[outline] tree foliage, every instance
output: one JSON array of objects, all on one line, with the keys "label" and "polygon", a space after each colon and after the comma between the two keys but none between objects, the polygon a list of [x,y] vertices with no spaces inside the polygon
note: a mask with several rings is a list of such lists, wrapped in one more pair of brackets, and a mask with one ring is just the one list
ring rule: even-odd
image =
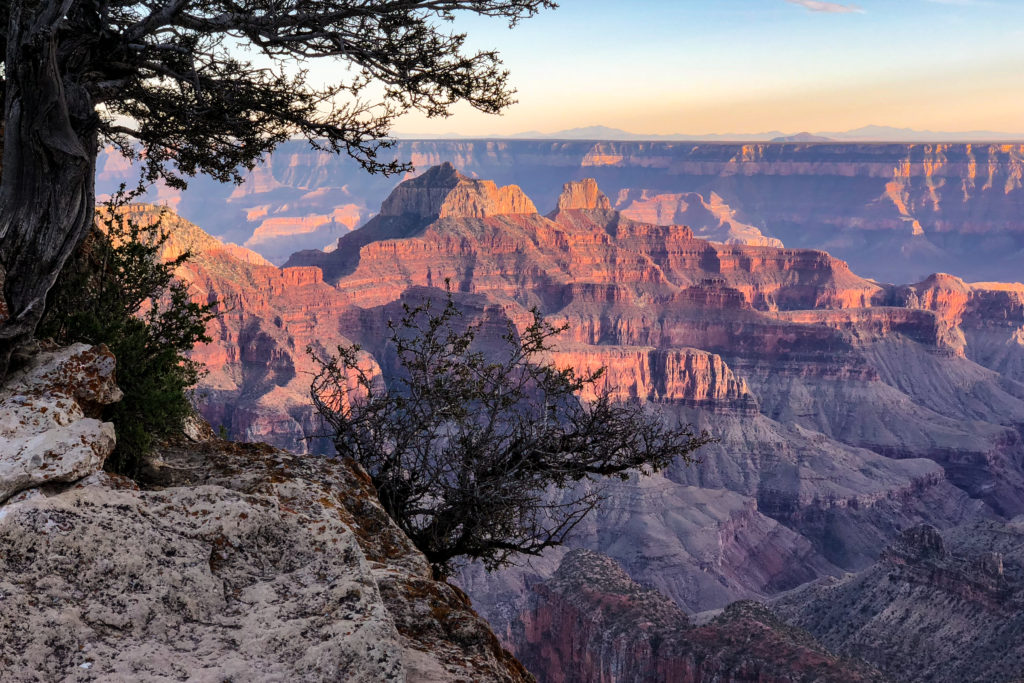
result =
[{"label": "tree foliage", "polygon": [[603,371],[587,374],[559,368],[544,360],[551,338],[563,330],[547,324],[535,309],[532,322],[521,335],[510,323],[498,350],[486,350],[478,343],[479,325],[460,325],[461,315],[450,294],[439,312],[431,300],[414,308],[406,304],[401,321],[388,324],[396,368],[388,382],[373,374],[359,345],[340,346],[332,357],[315,356],[320,368],[311,386],[312,400],[327,424],[339,456],[354,458],[369,474],[385,509],[431,563],[437,576],[449,575],[458,557],[480,560],[490,569],[504,566],[517,554],[536,555],[560,542],[602,500],[601,478],[658,471],[678,459],[690,464],[694,450],[712,440],[688,426],[673,426],[638,403],[615,402],[607,391],[597,392],[595,400],[582,401],[579,393],[595,390]]},{"label": "tree foliage", "polygon": [[[21,59],[39,56],[22,49],[27,32],[52,40],[55,61],[65,89],[72,89],[96,109],[99,136],[145,164],[152,178],[164,177],[174,184],[199,171],[223,180],[239,179],[239,172],[284,139],[300,134],[318,148],[349,153],[370,171],[395,172],[405,165],[378,157],[396,117],[414,108],[434,117],[448,114],[453,104],[463,101],[484,112],[498,112],[513,101],[507,72],[495,50],[467,51],[466,34],[449,29],[458,13],[501,17],[513,24],[555,4],[549,0],[157,0],[0,0],[0,7],[14,20],[0,28],[5,72],[0,86],[17,73]],[[329,81],[322,83],[314,73],[316,61],[334,62]]]},{"label": "tree foliage", "polygon": [[124,199],[114,198],[99,215],[98,226],[66,266],[57,286],[51,292],[39,333],[62,343],[106,344],[117,358],[117,381],[124,394],[122,401],[107,407],[104,417],[115,424],[118,445],[108,461],[108,469],[134,476],[142,458],[156,438],[181,431],[185,418],[193,413],[188,391],[201,377],[202,366],[185,356],[197,343],[210,341],[205,332],[207,323],[216,315],[217,302],[194,303],[186,285],[174,277],[174,270],[192,256],[187,252],[170,261],[161,261],[160,253],[170,235],[158,223],[142,226],[125,210]]},{"label": "tree foliage", "polygon": [[467,49],[466,35],[451,28],[458,14],[498,17],[513,24],[555,4],[549,0],[0,0],[0,90],[4,100],[2,176],[0,180],[0,280],[10,315],[0,321],[0,375],[5,374],[13,350],[35,333],[48,293],[67,259],[91,228],[95,198],[95,164],[99,148],[108,143],[144,166],[146,179],[183,187],[188,177],[200,173],[235,183],[265,154],[287,138],[304,137],[314,148],[348,154],[370,172],[406,171],[409,165],[380,153],[394,143],[388,136],[396,118],[411,109],[442,117],[459,101],[485,112],[498,112],[513,101],[507,74],[496,51]]}]

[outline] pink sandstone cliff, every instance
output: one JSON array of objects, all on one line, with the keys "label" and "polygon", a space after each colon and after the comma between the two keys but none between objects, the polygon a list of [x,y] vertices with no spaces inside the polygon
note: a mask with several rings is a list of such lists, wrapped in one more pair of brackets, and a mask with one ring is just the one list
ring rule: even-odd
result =
[{"label": "pink sandstone cliff", "polygon": [[[200,296],[216,295],[234,303],[198,356],[212,366],[204,414],[236,435],[291,444],[317,428],[308,402],[307,345],[326,349],[350,339],[380,357],[385,322],[399,313],[398,303],[442,295],[447,280],[468,317],[522,324],[532,306],[568,328],[554,354],[558,362],[583,367],[607,366],[616,391],[720,436],[721,442],[704,450],[698,467],[672,467],[657,481],[629,482],[616,492],[616,512],[581,530],[577,543],[615,558],[634,579],[653,586],[689,612],[717,608],[736,598],[764,598],[813,578],[868,567],[902,528],[924,522],[943,528],[991,515],[1012,516],[1024,512],[1024,448],[1017,426],[1024,423],[1022,291],[1009,285],[969,285],[942,275],[905,287],[884,285],[856,276],[844,262],[819,251],[708,243],[685,227],[641,222],[617,214],[592,182],[566,184],[557,210],[545,218],[517,190],[467,178],[443,166],[405,183],[367,225],[341,238],[334,252],[298,252],[284,270],[246,262],[214,248],[183,271]],[[469,580],[467,586],[493,624],[514,608],[513,587],[547,580],[558,567],[554,557],[525,573]],[[677,511],[706,510],[707,518]],[[509,639],[523,653],[530,644]]]}]

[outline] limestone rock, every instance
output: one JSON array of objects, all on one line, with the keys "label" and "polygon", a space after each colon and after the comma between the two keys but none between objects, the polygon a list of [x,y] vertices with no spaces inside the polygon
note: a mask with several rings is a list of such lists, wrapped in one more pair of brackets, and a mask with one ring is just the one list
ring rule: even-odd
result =
[{"label": "limestone rock", "polygon": [[530,677],[501,647],[458,589],[432,580],[427,563],[382,511],[363,472],[341,460],[303,458],[262,446],[240,445],[209,439],[199,444],[184,440],[164,446],[144,473],[142,490],[120,485],[118,479],[93,479],[52,495],[38,495],[0,507],[0,663],[4,681],[168,680],[331,681],[527,681]]},{"label": "limestone rock", "polygon": [[68,347],[40,353],[27,366],[12,374],[0,389],[0,503],[19,491],[46,483],[75,481],[100,470],[116,443],[113,426],[88,415],[95,415],[99,406],[120,400],[121,393],[114,379],[115,359],[104,346],[91,347],[82,343]]}]

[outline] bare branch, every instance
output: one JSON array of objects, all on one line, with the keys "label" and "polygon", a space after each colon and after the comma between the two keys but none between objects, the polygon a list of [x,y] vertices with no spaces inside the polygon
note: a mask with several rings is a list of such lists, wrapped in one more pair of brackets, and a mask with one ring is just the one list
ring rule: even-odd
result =
[{"label": "bare branch", "polygon": [[581,375],[540,362],[539,357],[558,332],[534,312],[534,322],[519,336],[511,328],[500,351],[483,352],[477,342],[480,324],[464,324],[449,292],[445,306],[436,313],[430,300],[416,307],[405,305],[402,320],[389,324],[390,367],[397,368],[387,382],[371,382],[359,364],[366,362],[358,346],[340,347],[335,357],[315,357],[321,369],[311,385],[312,401],[331,429],[338,454],[356,459],[371,476],[384,508],[431,562],[438,576],[449,574],[458,558],[478,558],[490,569],[509,563],[517,554],[535,555],[561,543],[603,497],[594,482],[604,477],[656,471],[679,459],[693,463],[692,452],[712,440],[686,426],[673,426],[637,404],[614,403],[606,392],[589,404],[579,400],[579,391],[593,387],[601,372]]}]

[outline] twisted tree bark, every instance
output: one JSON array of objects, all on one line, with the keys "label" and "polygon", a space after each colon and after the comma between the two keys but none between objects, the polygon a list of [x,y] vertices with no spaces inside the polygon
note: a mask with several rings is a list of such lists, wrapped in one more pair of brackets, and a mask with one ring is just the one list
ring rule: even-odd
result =
[{"label": "twisted tree bark", "polygon": [[[0,203],[0,375],[6,374],[13,349],[30,339],[42,315],[47,294],[74,249],[90,228],[93,214],[95,164],[100,139],[139,161],[145,182],[163,179],[175,187],[185,187],[185,179],[201,172],[222,181],[241,181],[246,170],[282,141],[301,134],[317,149],[347,153],[370,172],[398,173],[409,165],[388,157],[390,127],[401,113],[415,109],[434,116],[446,115],[455,104],[463,101],[484,112],[498,112],[513,102],[507,74],[495,50],[468,50],[465,34],[448,28],[448,20],[463,12],[518,22],[556,4],[549,0],[137,0],[0,0],[0,94],[4,101],[4,135]],[[318,59],[345,64],[333,82],[320,83],[292,65]]]},{"label": "twisted tree bark", "polygon": [[0,309],[0,376],[6,374],[12,352],[31,337],[44,311],[46,295],[70,255],[87,233],[93,220],[95,163],[98,151],[99,120],[88,92],[76,82],[65,82],[58,64],[56,30],[63,13],[61,3],[15,0],[11,5],[7,37],[3,153],[0,186],[0,271],[7,318]]}]

